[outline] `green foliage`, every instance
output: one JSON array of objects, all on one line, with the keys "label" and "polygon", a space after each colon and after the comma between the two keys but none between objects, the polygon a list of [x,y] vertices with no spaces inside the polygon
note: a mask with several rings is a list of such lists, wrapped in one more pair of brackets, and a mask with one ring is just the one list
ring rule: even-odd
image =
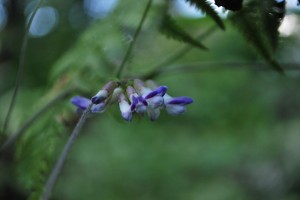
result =
[{"label": "green foliage", "polygon": [[173,39],[175,39],[179,41],[184,42],[199,48],[203,50],[207,50],[207,47],[206,47],[198,41],[192,37],[187,33],[182,28],[178,26],[174,20],[175,19],[172,19],[170,15],[166,14],[165,14],[162,20],[161,26],[160,27],[160,31],[167,36]]},{"label": "green foliage", "polygon": [[273,0],[260,1],[258,0],[252,0],[247,3],[242,10],[234,13],[229,17],[234,26],[241,31],[242,35],[253,45],[261,56],[276,70],[280,72],[283,72],[282,68],[279,65],[274,59],[274,53],[278,45],[278,36],[279,38],[278,28],[282,19],[284,15],[284,6],[281,5]]},{"label": "green foliage", "polygon": [[222,20],[218,14],[212,6],[212,4],[206,0],[186,0],[186,2],[188,2],[195,7],[203,12],[205,12],[208,16],[212,18],[221,29],[225,30],[225,26]]},{"label": "green foliage", "polygon": [[[23,187],[28,191],[31,191],[29,199],[38,199],[42,191],[49,172],[53,166],[56,159],[55,158],[61,148],[61,143],[66,137],[65,133],[70,131],[66,128],[62,122],[62,118],[70,115],[68,108],[68,106],[66,110],[66,106],[56,106],[56,108],[46,114],[39,119],[38,123],[35,123],[17,143],[16,148],[16,154],[15,158],[17,175],[18,182],[22,183]],[[60,110],[60,114],[56,114],[58,110]]]},{"label": "green foliage", "polygon": [[[122,40],[123,36],[118,26],[111,26],[111,24],[106,21],[102,21],[94,24],[81,35],[72,48],[71,48],[59,59],[57,61],[52,68],[50,79],[50,81],[56,81],[60,78],[63,77],[69,81],[68,85],[69,84],[74,84],[79,85],[84,88],[90,88],[94,86],[96,91],[100,87],[92,84],[97,80],[100,81],[106,80],[107,76],[111,77],[115,66],[112,62],[116,55],[110,53],[116,49],[123,50],[123,44]],[[101,38],[97,37],[102,34]]]}]

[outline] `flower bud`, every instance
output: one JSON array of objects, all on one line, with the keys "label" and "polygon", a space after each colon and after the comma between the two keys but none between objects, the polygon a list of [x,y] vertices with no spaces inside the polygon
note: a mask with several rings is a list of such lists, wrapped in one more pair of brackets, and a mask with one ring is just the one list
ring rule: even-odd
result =
[{"label": "flower bud", "polygon": [[121,92],[118,96],[118,100],[121,113],[122,117],[127,121],[131,121],[132,119],[131,107],[130,106],[124,94],[122,93]]},{"label": "flower bud", "polygon": [[110,96],[116,87],[117,87],[117,83],[114,81],[109,81],[108,83],[103,86],[101,90],[99,90],[99,91],[96,95],[91,98],[91,100],[94,104],[98,104],[102,102],[107,98],[108,98],[109,94]]},{"label": "flower bud", "polygon": [[185,112],[186,108],[185,106],[189,104],[193,103],[193,99],[184,96],[180,97],[172,97],[166,94],[165,94],[164,98],[164,102],[166,107],[167,112],[171,115],[179,115]]},{"label": "flower bud", "polygon": [[84,110],[88,107],[91,102],[91,100],[87,98],[80,96],[73,96],[75,97],[71,98],[70,102],[79,108],[79,109]]}]

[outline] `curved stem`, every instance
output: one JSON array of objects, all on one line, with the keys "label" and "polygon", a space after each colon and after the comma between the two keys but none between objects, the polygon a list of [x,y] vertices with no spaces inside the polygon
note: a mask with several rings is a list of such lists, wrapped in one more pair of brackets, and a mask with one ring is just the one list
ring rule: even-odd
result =
[{"label": "curved stem", "polygon": [[[260,62],[253,63],[247,62],[200,62],[202,63],[187,64],[170,67],[162,69],[155,75],[170,74],[187,72],[197,72],[201,71],[218,70],[240,69],[261,70],[269,70],[271,71],[275,69],[271,68],[270,68],[268,63]],[[300,70],[300,63],[281,63],[281,66],[284,66],[283,70]]]},{"label": "curved stem", "polygon": [[125,64],[127,61],[129,57],[133,47],[140,32],[147,15],[148,12],[151,6],[153,0],[149,0],[145,9],[143,13],[143,15],[137,29],[136,30],[133,37],[131,44],[130,44],[119,68],[116,75],[118,77],[116,78],[121,78],[122,71],[124,70]]},{"label": "curved stem", "polygon": [[42,3],[43,0],[38,0],[38,2],[35,7],[31,15],[27,24],[23,40],[20,53],[18,69],[16,81],[12,97],[7,113],[5,118],[3,127],[2,132],[5,133],[7,126],[8,126],[11,114],[13,111],[14,106],[19,88],[23,79],[24,69],[25,57],[27,48],[29,32],[31,24],[38,9]]},{"label": "curved stem", "polygon": [[28,119],[21,128],[14,133],[2,146],[0,150],[0,152],[2,152],[15,143],[26,131],[34,122],[40,118],[42,114],[43,114],[51,108],[59,101],[67,97],[74,89],[74,87],[72,87],[60,93],[45,105],[41,108]]},{"label": "curved stem", "polygon": [[49,177],[44,188],[42,196],[41,195],[40,200],[47,200],[50,198],[51,194],[52,191],[55,184],[64,164],[68,154],[71,148],[73,143],[79,134],[82,128],[86,121],[86,120],[90,114],[90,110],[93,104],[91,103],[88,107],[84,112],[79,120],[76,125],[73,131],[64,147],[64,148]]},{"label": "curved stem", "polygon": [[[159,74],[163,67],[164,67],[172,63],[181,58],[194,48],[190,45],[187,45],[170,56],[165,60],[160,63],[155,67],[153,71],[147,74],[142,78],[146,79],[150,79],[153,78]],[[198,40],[202,40],[206,38],[212,34],[216,29],[217,31],[217,25],[216,27],[215,25],[211,27],[203,33],[199,35],[196,39]]]}]

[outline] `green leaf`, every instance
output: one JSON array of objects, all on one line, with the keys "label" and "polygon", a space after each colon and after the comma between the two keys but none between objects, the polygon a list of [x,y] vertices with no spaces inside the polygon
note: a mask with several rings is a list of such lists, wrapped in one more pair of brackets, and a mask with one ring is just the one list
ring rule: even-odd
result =
[{"label": "green leaf", "polygon": [[187,33],[180,27],[176,24],[176,22],[172,19],[170,15],[166,14],[165,14],[162,20],[161,26],[160,27],[160,31],[167,36],[178,41],[179,41],[190,44],[194,46],[204,50],[208,50],[207,47],[206,47],[198,41],[192,37]]},{"label": "green leaf", "polygon": [[225,30],[225,26],[222,20],[219,16],[218,14],[212,6],[211,3],[205,0],[186,0],[186,2],[188,2],[192,5],[204,12],[213,19],[216,23],[221,29]]},{"label": "green leaf", "polygon": [[274,59],[274,53],[278,44],[278,36],[279,38],[278,28],[283,17],[284,9],[282,10],[278,9],[277,3],[272,0],[261,1],[253,0],[247,3],[242,10],[237,12],[230,16],[230,19],[233,24],[242,34],[255,48],[260,55],[276,70],[283,73],[283,70],[280,66]]}]

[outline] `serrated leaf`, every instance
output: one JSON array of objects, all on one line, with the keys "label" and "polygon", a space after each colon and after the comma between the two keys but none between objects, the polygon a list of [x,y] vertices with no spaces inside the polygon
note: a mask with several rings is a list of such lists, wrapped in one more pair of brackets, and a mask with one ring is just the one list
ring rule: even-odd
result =
[{"label": "serrated leaf", "polygon": [[280,2],[274,1],[265,2],[265,3],[269,3],[265,6],[267,9],[264,13],[263,11],[264,28],[268,36],[272,50],[276,50],[278,45],[279,33],[278,29],[285,15],[285,1]]},{"label": "serrated leaf", "polygon": [[[53,165],[56,155],[60,151],[62,142],[68,136],[64,133],[68,132],[68,122],[71,122],[73,127],[73,110],[69,109],[68,103],[66,104],[56,105],[47,113],[40,117],[38,121],[32,125],[22,137],[16,142],[16,148],[15,159],[17,163],[16,167],[17,179],[30,194],[28,199],[38,199],[43,189],[47,176]],[[43,99],[44,102],[47,99]]]},{"label": "serrated leaf", "polygon": [[188,2],[192,5],[196,7],[198,9],[204,12],[213,19],[216,23],[221,29],[225,30],[225,26],[222,20],[219,16],[218,14],[212,6],[212,4],[206,0],[186,0],[186,2]]},{"label": "serrated leaf", "polygon": [[279,15],[272,13],[274,4],[274,0],[268,0],[263,2],[256,0],[252,0],[240,11],[237,12],[230,16],[230,19],[233,24],[242,34],[255,48],[262,57],[276,70],[282,73],[283,71],[279,64],[274,60],[273,55],[277,46],[279,34],[278,33],[278,29],[282,16],[279,20]]},{"label": "serrated leaf", "polygon": [[161,26],[160,27],[160,31],[167,36],[178,41],[187,43],[204,50],[208,50],[207,47],[206,47],[198,41],[192,37],[187,33],[180,27],[176,24],[176,22],[172,19],[170,15],[165,14],[162,20]]}]

